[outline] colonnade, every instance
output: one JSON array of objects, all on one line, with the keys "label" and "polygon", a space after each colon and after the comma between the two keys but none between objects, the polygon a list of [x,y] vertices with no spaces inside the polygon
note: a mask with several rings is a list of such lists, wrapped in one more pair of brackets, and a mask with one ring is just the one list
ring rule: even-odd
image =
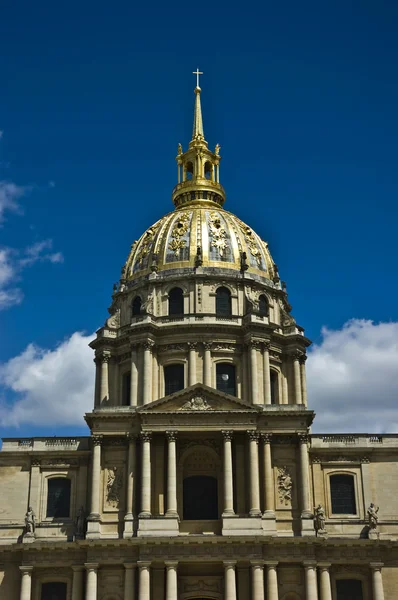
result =
[{"label": "colonnade", "polygon": [[[249,458],[249,515],[254,517],[264,515],[275,518],[274,493],[274,480],[271,449],[272,441],[272,434],[249,430],[246,434]],[[125,523],[133,521],[135,517],[151,518],[152,508],[151,453],[152,431],[145,431],[140,434],[141,449],[140,514],[136,514],[135,498],[137,455],[136,436],[128,435],[127,465],[126,506]],[[223,441],[223,516],[234,515],[234,470],[232,444],[234,437],[234,430],[222,430],[221,433]],[[166,484],[167,494],[166,517],[178,517],[177,500],[177,455],[176,448],[178,431],[164,431],[167,442],[167,477]],[[302,517],[311,518],[310,482],[309,478],[308,435],[298,434],[300,464],[300,479],[298,487]],[[103,436],[92,436],[93,448],[91,491],[91,503],[89,521],[99,520],[100,516],[101,447],[103,440]],[[260,479],[260,449],[262,453],[263,474]],[[132,528],[128,526],[126,531],[132,532]],[[261,507],[261,496],[264,500]]]},{"label": "colonnade", "polygon": [[[250,600],[279,600],[278,581],[278,561],[251,560],[250,565],[251,573]],[[151,561],[137,561],[137,563],[130,562],[124,563],[124,600],[151,600]],[[331,580],[330,573],[331,563],[303,561],[302,566],[305,573],[305,600],[332,600]],[[73,572],[71,600],[98,600],[98,571],[100,567],[99,563],[86,563],[82,565],[72,565]],[[237,560],[224,560],[223,564],[224,574],[224,600],[237,600]],[[166,571],[165,592],[165,600],[178,600],[178,560],[169,561],[164,562]],[[384,596],[382,576],[383,563],[370,563],[372,582],[373,600],[384,600]],[[20,600],[32,600],[32,580],[33,566],[20,566],[21,576]],[[135,581],[135,572],[138,568],[138,586]],[[86,571],[86,582],[84,587],[84,571]]]},{"label": "colonnade", "polygon": [[[155,342],[148,339],[144,344],[131,344],[130,365],[130,381],[129,402],[131,406],[145,405],[159,398],[158,366],[156,356],[154,352]],[[249,390],[243,390],[243,397],[250,397],[253,404],[268,405],[272,404],[271,385],[270,356],[270,343],[256,340],[248,342],[247,348],[250,375]],[[293,403],[307,405],[307,393],[305,364],[306,356],[301,351],[285,356],[284,367],[279,375],[279,384],[281,389],[279,395],[279,402],[285,404],[289,403],[287,384],[289,365],[292,365],[292,392]],[[95,358],[96,368],[96,384],[95,401],[97,407],[108,403],[110,394],[109,377],[109,363],[111,359],[110,351],[104,351]],[[202,382],[210,387],[213,385],[213,359],[211,342],[203,342],[203,367]],[[189,387],[197,382],[197,355],[199,343],[191,341],[188,345],[188,373],[187,380]],[[262,384],[260,387],[258,374],[260,367],[263,373]],[[141,384],[139,384],[140,373],[142,373]]]}]

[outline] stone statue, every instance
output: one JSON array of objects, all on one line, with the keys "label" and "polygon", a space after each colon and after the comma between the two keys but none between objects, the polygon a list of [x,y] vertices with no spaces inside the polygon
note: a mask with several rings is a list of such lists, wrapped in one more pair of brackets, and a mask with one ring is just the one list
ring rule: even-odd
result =
[{"label": "stone statue", "polygon": [[314,522],[314,526],[317,533],[317,534],[325,532],[325,512],[323,507],[320,503],[315,509],[314,513],[315,515]]},{"label": "stone statue", "polygon": [[221,146],[218,144],[216,144],[215,148],[215,152],[216,156],[219,156],[220,148]]},{"label": "stone statue", "polygon": [[376,530],[378,525],[378,515],[379,507],[376,507],[372,502],[369,507],[367,512],[368,514],[369,526],[370,530]]},{"label": "stone statue", "polygon": [[81,507],[78,509],[75,521],[75,534],[77,538],[84,538],[85,534],[85,530],[86,520],[85,512],[83,506],[79,506]]},{"label": "stone statue", "polygon": [[178,145],[178,155],[181,155],[182,153],[182,146],[180,142]]},{"label": "stone statue", "polygon": [[34,536],[35,534],[35,514],[31,506],[29,506],[27,511],[25,515],[25,532],[27,536]]}]

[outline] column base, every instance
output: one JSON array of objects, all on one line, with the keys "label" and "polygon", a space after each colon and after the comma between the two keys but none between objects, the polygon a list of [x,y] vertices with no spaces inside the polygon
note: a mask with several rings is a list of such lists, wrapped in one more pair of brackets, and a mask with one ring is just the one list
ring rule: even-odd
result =
[{"label": "column base", "polygon": [[179,520],[179,516],[177,512],[178,511],[167,511],[165,515],[165,519],[166,518],[176,519]]},{"label": "column base", "polygon": [[36,538],[34,533],[25,533],[23,536],[22,541],[24,544],[29,543],[27,544],[35,542],[35,540]]},{"label": "column base", "polygon": [[233,510],[226,510],[222,513],[222,517],[233,517],[237,516]]},{"label": "column base", "polygon": [[101,531],[100,527],[101,525],[100,521],[99,516],[94,518],[90,515],[87,521],[87,526],[86,539],[99,539],[101,536]]},{"label": "column base", "polygon": [[315,536],[316,532],[315,532],[313,519],[310,517],[303,517],[303,515],[302,514],[301,521],[301,534],[303,537],[310,536]]},{"label": "column base", "polygon": [[258,509],[251,509],[249,512],[249,516],[252,517],[261,517],[261,511]]},{"label": "column base", "polygon": [[225,516],[223,514],[222,521],[222,535],[228,536],[263,535],[261,517],[241,517],[237,515]]},{"label": "column base", "polygon": [[173,518],[171,517],[161,517],[156,519],[150,518],[139,518],[138,524],[137,537],[159,537],[163,536],[168,537],[179,535],[179,521],[178,517]]},{"label": "column base", "polygon": [[135,533],[135,522],[134,517],[132,513],[128,513],[125,515],[124,522],[124,528],[123,537],[124,539],[128,539],[134,537]]},{"label": "column base", "polygon": [[263,534],[269,536],[273,536],[273,537],[277,535],[276,522],[276,517],[274,511],[265,511],[263,515],[261,520],[262,524]]}]

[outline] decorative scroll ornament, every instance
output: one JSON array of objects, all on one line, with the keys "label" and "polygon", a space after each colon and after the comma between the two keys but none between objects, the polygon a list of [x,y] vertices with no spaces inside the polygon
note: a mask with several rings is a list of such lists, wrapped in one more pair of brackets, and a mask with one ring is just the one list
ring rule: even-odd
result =
[{"label": "decorative scroll ornament", "polygon": [[210,213],[209,220],[209,227],[211,239],[211,245],[216,248],[217,248],[221,257],[223,256],[224,252],[228,245],[228,242],[226,238],[226,231],[222,225],[221,220],[219,214],[214,211]]},{"label": "decorative scroll ornament", "polygon": [[145,233],[137,254],[136,258],[136,262],[141,263],[144,258],[149,254],[154,238],[161,224],[161,221],[158,221],[157,223],[148,229]]},{"label": "decorative scroll ornament", "polygon": [[188,231],[190,224],[191,217],[192,213],[185,213],[184,211],[176,221],[172,229],[171,234],[172,240],[169,244],[169,249],[173,251],[177,257],[179,250],[185,248],[187,243],[185,239],[182,239]]},{"label": "decorative scroll ornament", "polygon": [[278,488],[279,498],[282,505],[288,506],[291,504],[292,498],[292,489],[293,485],[292,478],[287,467],[286,466],[278,468]]},{"label": "decorative scroll ornament", "polygon": [[252,229],[241,221],[237,219],[241,230],[244,236],[246,242],[248,246],[250,252],[257,262],[260,267],[262,258],[260,249],[259,249]]},{"label": "decorative scroll ornament", "polygon": [[113,467],[112,469],[108,469],[107,481],[106,490],[106,499],[107,505],[113,508],[118,508],[120,503],[122,486],[123,486],[123,474],[120,467]]},{"label": "decorative scroll ornament", "polygon": [[212,407],[210,405],[207,401],[207,400],[200,396],[194,396],[189,400],[182,405],[180,410],[191,410],[200,411],[211,410]]}]

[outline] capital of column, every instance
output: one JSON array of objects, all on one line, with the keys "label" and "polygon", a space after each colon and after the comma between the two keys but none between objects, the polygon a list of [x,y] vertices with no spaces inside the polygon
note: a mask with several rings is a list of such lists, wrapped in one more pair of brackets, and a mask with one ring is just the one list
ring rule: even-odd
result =
[{"label": "capital of column", "polygon": [[93,435],[91,436],[92,444],[95,446],[101,446],[103,442],[103,436],[101,435]]},{"label": "capital of column", "polygon": [[381,570],[384,565],[384,563],[380,562],[372,562],[368,564],[373,571],[381,571]]},{"label": "capital of column", "polygon": [[227,560],[223,561],[223,566],[226,568],[235,568],[237,563],[237,561],[235,560]]},{"label": "capital of column", "polygon": [[29,565],[21,565],[23,566],[19,566],[19,570],[21,571],[22,575],[27,574],[31,574],[33,570],[33,566]]},{"label": "capital of column", "polygon": [[178,561],[164,561],[164,563],[168,570],[169,569],[176,569],[178,566]]},{"label": "capital of column", "polygon": [[221,432],[224,439],[224,441],[232,441],[234,432],[230,430],[222,430]]},{"label": "capital of column", "polygon": [[248,436],[250,441],[254,441],[258,443],[259,443],[259,433],[256,431],[252,430],[248,430],[247,433]]},{"label": "capital of column", "polygon": [[303,561],[303,566],[306,570],[315,569],[316,569],[317,565],[317,562],[315,561]]},{"label": "capital of column", "polygon": [[147,569],[151,566],[152,562],[153,561],[137,561],[137,565],[140,571],[141,570]]},{"label": "capital of column", "polygon": [[75,572],[80,572],[84,570],[84,566],[82,565],[72,565],[71,567],[74,573]]},{"label": "capital of column", "polygon": [[129,348],[130,346],[130,351],[133,352],[138,350],[140,346],[140,344],[135,342],[130,342]]},{"label": "capital of column", "polygon": [[272,433],[262,433],[260,436],[264,444],[270,444],[272,440]]},{"label": "capital of column", "polygon": [[294,351],[289,355],[291,356],[293,360],[295,360],[299,361],[302,357],[304,355],[302,351],[296,350],[298,351]]},{"label": "capital of column", "polygon": [[211,351],[212,346],[212,342],[204,342],[203,345],[205,350],[209,351],[210,349]]},{"label": "capital of column", "polygon": [[270,341],[263,341],[262,345],[263,351],[269,351],[271,345]]},{"label": "capital of column", "polygon": [[140,438],[142,442],[150,442],[152,438],[152,431],[146,431],[140,433]]},{"label": "capital of column", "polygon": [[109,362],[111,359],[111,355],[109,351],[103,351],[99,356],[100,361],[103,363],[109,363]]},{"label": "capital of column", "polygon": [[134,443],[137,439],[137,434],[133,433],[127,433],[126,435],[126,439],[127,443]]},{"label": "capital of column", "polygon": [[248,342],[248,346],[252,349],[259,350],[260,348],[260,341],[258,340],[251,340]]},{"label": "capital of column", "polygon": [[198,345],[198,343],[196,342],[188,342],[187,345],[189,350],[196,350],[196,349]]},{"label": "capital of column", "polygon": [[303,354],[299,356],[299,359],[298,359],[301,365],[304,365],[308,357],[306,356],[308,355]]},{"label": "capital of column", "polygon": [[135,569],[137,565],[135,564],[137,563],[128,562],[130,563],[123,563],[123,567],[124,566],[126,570],[130,570]]},{"label": "capital of column", "polygon": [[97,571],[99,567],[99,563],[84,563],[84,566],[87,572]]},{"label": "capital of column", "polygon": [[298,434],[299,445],[300,444],[308,444],[310,440],[310,436],[307,434]]},{"label": "capital of column", "polygon": [[177,439],[178,432],[176,431],[167,431],[165,432],[168,442],[175,442]]},{"label": "capital of column", "polygon": [[269,570],[276,569],[279,563],[279,561],[274,561],[266,560],[265,563],[266,568]]},{"label": "capital of column", "polygon": [[155,345],[155,342],[152,340],[148,340],[143,343],[143,346],[145,350],[150,350],[150,352]]},{"label": "capital of column", "polygon": [[252,568],[263,568],[265,563],[265,561],[263,560],[257,559],[259,560],[254,559],[249,561]]}]

